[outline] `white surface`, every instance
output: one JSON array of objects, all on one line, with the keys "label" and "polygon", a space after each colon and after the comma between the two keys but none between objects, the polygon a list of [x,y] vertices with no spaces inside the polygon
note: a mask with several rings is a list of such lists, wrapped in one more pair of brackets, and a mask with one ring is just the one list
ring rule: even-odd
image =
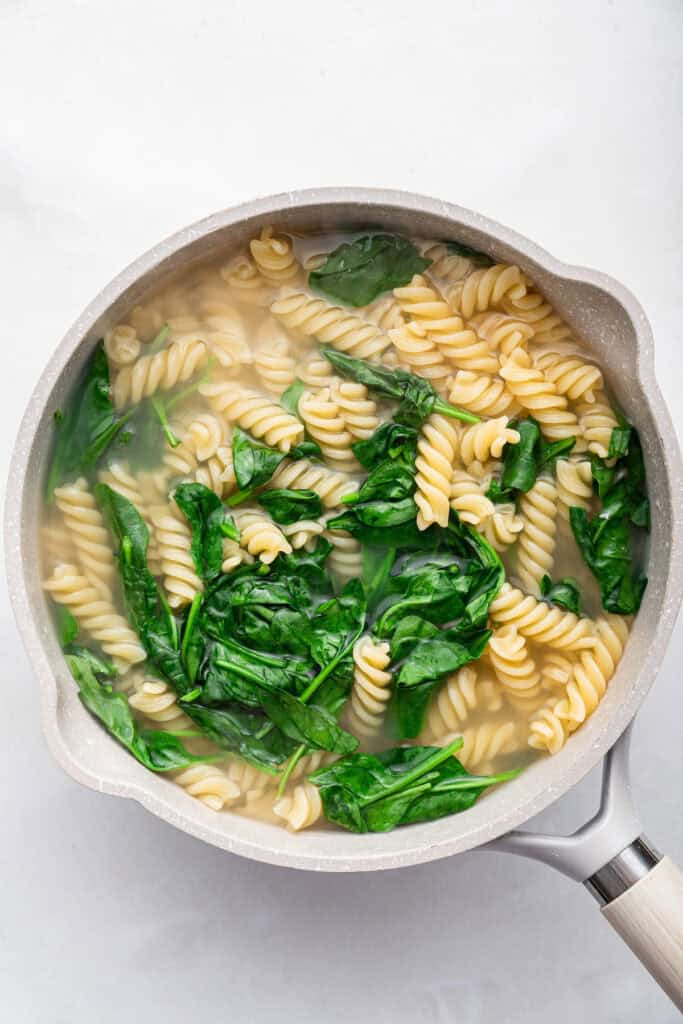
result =
[{"label": "white surface", "polygon": [[[2,480],[18,419],[50,349],[94,293],[129,260],[180,225],[256,194],[324,184],[384,185],[430,193],[486,213],[534,238],[562,259],[604,269],[633,289],[654,323],[660,381],[682,434],[680,319],[683,235],[680,186],[683,140],[680,130],[683,9],[678,1],[644,3],[599,0],[350,4],[296,3],[5,2],[0,6],[1,210],[3,246]],[[123,1019],[170,1023],[224,1019],[258,1024],[359,1021],[545,1024],[549,1021],[634,1022],[647,1013],[648,1024],[676,1021],[675,1011],[603,922],[587,893],[542,866],[500,855],[474,854],[396,873],[339,877],[297,874],[244,861],[196,843],[146,814],[138,806],[81,789],[53,764],[40,737],[35,689],[3,592],[0,619],[6,679],[5,711],[0,726],[5,769],[0,850],[0,990],[4,1017],[16,1024],[116,1024]],[[683,824],[680,809],[683,628],[679,627],[656,688],[640,715],[634,739],[635,788],[647,832],[661,848],[683,863]],[[547,829],[572,829],[593,810],[598,790],[593,777],[537,822]]]}]

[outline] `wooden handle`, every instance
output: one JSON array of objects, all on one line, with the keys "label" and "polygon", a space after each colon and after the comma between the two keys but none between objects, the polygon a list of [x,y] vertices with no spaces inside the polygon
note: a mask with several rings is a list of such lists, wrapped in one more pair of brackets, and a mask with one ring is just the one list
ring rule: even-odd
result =
[{"label": "wooden handle", "polygon": [[603,914],[679,1009],[683,1012],[683,875],[669,857],[664,857],[649,873],[614,900],[602,908]]}]

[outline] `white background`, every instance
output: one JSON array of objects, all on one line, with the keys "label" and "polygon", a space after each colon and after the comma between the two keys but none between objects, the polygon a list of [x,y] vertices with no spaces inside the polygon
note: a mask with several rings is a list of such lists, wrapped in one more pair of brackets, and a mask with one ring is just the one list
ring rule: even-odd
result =
[{"label": "white background", "polygon": [[[441,197],[490,215],[538,241],[562,259],[604,269],[632,288],[649,313],[655,330],[659,378],[680,433],[683,427],[681,137],[683,9],[679,0],[523,0],[492,2],[229,2],[0,0],[0,206],[2,249],[2,479],[19,417],[49,352],[84,305],[124,265],[169,232],[212,211],[255,196],[299,187],[355,184],[405,188]],[[50,759],[39,732],[36,689],[3,593],[1,615],[4,674],[0,855],[0,1001],[3,1018],[15,1024],[224,1021],[264,1024],[358,1021],[469,1024],[674,1021],[675,1011],[609,930],[586,892],[542,866],[499,855],[475,854],[395,873],[341,877],[298,874],[238,859],[192,840],[125,801],[97,795],[72,783]],[[655,689],[639,717],[634,744],[635,789],[647,830],[661,847],[683,861],[681,717],[683,636],[680,626]],[[546,828],[574,827],[592,811],[598,793],[595,775],[541,819]]]}]

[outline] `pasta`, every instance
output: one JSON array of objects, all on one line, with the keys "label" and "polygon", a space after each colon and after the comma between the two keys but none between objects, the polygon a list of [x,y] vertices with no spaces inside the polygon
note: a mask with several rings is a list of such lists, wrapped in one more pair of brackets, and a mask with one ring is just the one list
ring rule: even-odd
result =
[{"label": "pasta", "polygon": [[340,307],[331,305],[321,299],[314,298],[303,293],[294,291],[286,293],[271,305],[271,313],[289,329],[300,332],[305,337],[314,338],[322,344],[327,344],[354,357],[378,362],[391,343],[387,334],[374,325]]},{"label": "pasta", "polygon": [[416,484],[415,502],[418,508],[417,521],[418,529],[424,530],[434,523],[445,527],[448,521],[454,463],[459,444],[457,428],[451,420],[439,414],[433,413],[423,425],[417,448],[415,485]]},{"label": "pasta", "polygon": [[267,444],[286,452],[303,439],[303,427],[300,421],[277,405],[254,390],[242,386],[238,383],[229,379],[209,381],[199,387],[200,393],[209,399],[210,404],[214,410]]},{"label": "pasta", "polygon": [[74,565],[62,564],[55,567],[52,574],[44,584],[44,588],[57,603],[69,609],[83,630],[101,645],[103,651],[112,658],[117,666],[123,667],[143,661],[146,655],[134,631],[129,627],[125,618],[117,612],[110,598],[104,597]]},{"label": "pasta", "polygon": [[551,575],[554,562],[558,492],[554,482],[546,477],[539,477],[531,489],[520,497],[520,509],[523,525],[517,543],[517,573],[524,587],[533,593],[538,595],[541,580],[545,574]]},{"label": "pasta", "polygon": [[[360,831],[462,810],[461,787],[442,786],[427,800],[444,767],[495,776],[561,750],[600,705],[624,651],[631,619],[601,609],[633,611],[639,604],[641,545],[621,550],[619,528],[647,518],[647,499],[636,431],[611,404],[608,382],[582,341],[517,265],[497,263],[459,243],[419,242],[375,232],[344,235],[334,254],[324,251],[332,235],[302,236],[268,225],[230,254],[220,250],[174,274],[106,330],[62,416],[47,477],[50,497],[39,532],[45,589],[62,645],[87,707],[144,768],[175,766],[164,774],[196,800],[195,820],[212,812],[242,813],[298,832],[323,821]],[[607,522],[617,519],[606,553],[599,543]],[[375,800],[385,784],[392,786],[391,802]],[[473,783],[478,797],[494,780]],[[623,509],[625,492],[638,514]]]},{"label": "pasta", "polygon": [[380,731],[386,704],[390,696],[389,686],[392,676],[386,669],[390,661],[389,645],[385,643],[374,643],[371,637],[366,635],[358,640],[353,648],[354,670],[354,679],[349,712],[349,728],[360,737],[374,736]]}]

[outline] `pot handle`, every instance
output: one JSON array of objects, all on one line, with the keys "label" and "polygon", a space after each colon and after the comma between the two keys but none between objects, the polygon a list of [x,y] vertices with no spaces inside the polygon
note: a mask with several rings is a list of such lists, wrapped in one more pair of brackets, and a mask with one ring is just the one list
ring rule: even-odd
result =
[{"label": "pot handle", "polygon": [[600,809],[592,819],[570,836],[555,836],[524,831],[513,831],[482,847],[497,852],[509,852],[539,860],[585,885],[602,906],[602,914],[627,944],[679,1009],[683,1011],[683,875],[668,857],[661,858],[642,834],[642,827],[631,796],[628,761],[631,729],[630,725],[605,758]]}]

